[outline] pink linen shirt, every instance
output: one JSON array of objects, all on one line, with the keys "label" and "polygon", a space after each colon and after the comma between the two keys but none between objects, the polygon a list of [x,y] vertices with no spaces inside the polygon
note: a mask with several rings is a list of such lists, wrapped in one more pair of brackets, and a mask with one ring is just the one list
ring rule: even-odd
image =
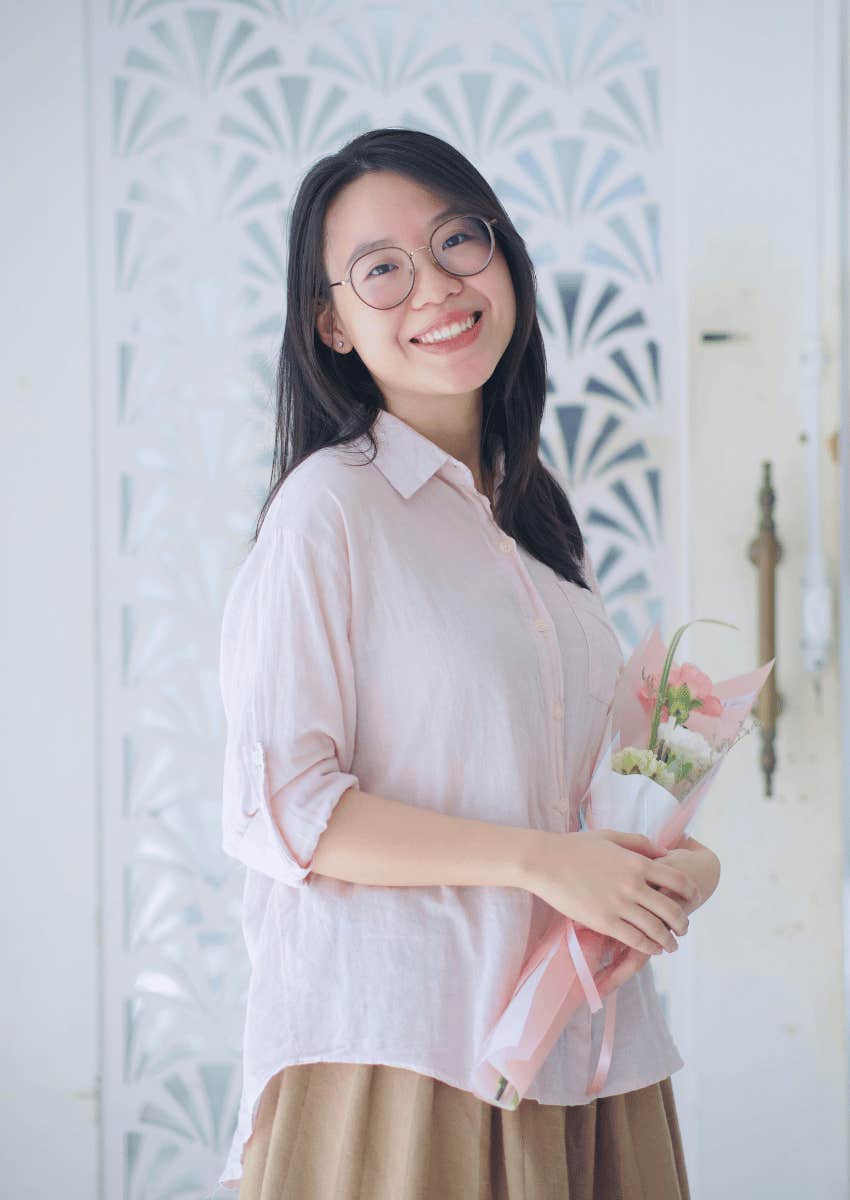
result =
[{"label": "pink linen shirt", "polygon": [[[577,828],[575,807],[589,780],[623,657],[587,555],[584,568],[593,591],[563,580],[499,528],[468,467],[390,412],[381,410],[374,425],[378,456],[369,463],[366,440],[315,451],[290,474],[271,503],[259,537],[234,577],[222,617],[220,679],[227,726],[223,782],[223,849],[244,864],[243,929],[251,971],[243,1044],[243,1083],[237,1126],[219,1184],[236,1188],[242,1173],[242,1155],[267,1080],[287,1065],[317,1061],[391,1064],[425,1074],[466,1090],[485,1040],[510,996],[524,958],[555,912],[531,892],[511,886],[372,886],[311,874],[312,856],[337,802],[352,787],[462,817],[559,832]],[[661,1080],[684,1065],[667,1027],[649,962],[619,990],[614,1054],[602,1096],[618,1094]],[[573,1016],[526,1094],[542,1104],[575,1105],[591,1102],[585,1090],[601,1041],[604,1012]]]}]

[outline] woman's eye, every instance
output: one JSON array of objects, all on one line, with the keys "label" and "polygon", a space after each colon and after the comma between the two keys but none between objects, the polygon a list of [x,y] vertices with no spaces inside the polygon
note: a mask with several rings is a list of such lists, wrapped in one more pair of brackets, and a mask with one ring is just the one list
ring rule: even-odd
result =
[{"label": "woman's eye", "polygon": [[466,238],[470,235],[463,233],[458,233],[453,235],[444,242],[444,248],[446,248],[450,242],[454,241],[458,238]]},{"label": "woman's eye", "polygon": [[381,268],[387,267],[395,270],[395,264],[389,263],[384,263],[382,264],[377,264],[368,272],[367,277],[372,276],[377,270],[382,274],[386,274]]}]

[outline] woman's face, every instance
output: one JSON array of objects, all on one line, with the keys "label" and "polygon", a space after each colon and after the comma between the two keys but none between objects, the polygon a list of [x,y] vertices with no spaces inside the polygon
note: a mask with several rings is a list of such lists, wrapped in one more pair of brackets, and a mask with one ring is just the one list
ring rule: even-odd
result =
[{"label": "woman's face", "polygon": [[[515,321],[515,294],[507,263],[497,241],[490,264],[475,276],[453,276],[437,266],[426,247],[432,232],[444,219],[445,199],[395,171],[367,172],[341,190],[328,207],[325,224],[325,267],[332,282],[348,276],[348,259],[358,245],[384,239],[409,251],[424,245],[426,249],[414,254],[415,278],[411,294],[394,308],[379,310],[366,305],[348,285],[331,289],[333,312],[326,309],[317,317],[317,329],[324,342],[340,355],[356,349],[391,409],[403,412],[429,398],[444,397],[480,401],[482,384],[489,379],[512,337]],[[447,326],[446,316],[482,312],[474,338],[443,342],[437,351],[411,340],[427,330]]]}]

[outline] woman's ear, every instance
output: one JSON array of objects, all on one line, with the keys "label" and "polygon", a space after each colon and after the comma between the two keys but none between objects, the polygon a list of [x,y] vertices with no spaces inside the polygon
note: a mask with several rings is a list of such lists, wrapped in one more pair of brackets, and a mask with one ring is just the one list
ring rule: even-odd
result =
[{"label": "woman's ear", "polygon": [[[319,336],[326,346],[337,352],[344,352],[351,347],[344,331],[334,320],[334,314],[331,304],[326,300],[317,301],[316,328]],[[338,344],[342,342],[342,347]]]}]

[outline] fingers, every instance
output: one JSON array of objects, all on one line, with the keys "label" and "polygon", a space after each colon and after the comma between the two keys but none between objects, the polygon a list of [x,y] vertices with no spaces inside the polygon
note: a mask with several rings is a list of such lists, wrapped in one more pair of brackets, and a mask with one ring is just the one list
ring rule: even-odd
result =
[{"label": "fingers", "polygon": [[604,830],[605,834],[613,841],[625,848],[648,857],[655,858],[663,857],[667,852],[664,848],[656,844],[648,836],[615,830]]},{"label": "fingers", "polygon": [[655,914],[668,929],[683,937],[690,927],[688,914],[676,897],[671,897],[663,892],[651,889],[651,896],[644,902],[651,912]]},{"label": "fingers", "polygon": [[664,949],[672,952],[678,949],[678,943],[673,935],[674,931],[681,935],[687,931],[687,918],[678,902],[663,896],[652,888],[645,888],[623,915],[625,920],[639,927],[647,936]]},{"label": "fingers", "polygon": [[[662,953],[665,947],[665,942],[672,941],[671,949],[676,948],[677,944],[670,933],[662,923],[650,915],[646,910],[635,909],[635,924],[625,920],[616,920],[608,932],[619,941],[636,950],[646,954]],[[654,924],[659,936],[654,938],[650,931]]]},{"label": "fingers", "polygon": [[694,902],[698,896],[698,889],[696,883],[680,869],[656,861],[652,866],[646,869],[646,878],[648,882],[664,886],[687,901]]}]

